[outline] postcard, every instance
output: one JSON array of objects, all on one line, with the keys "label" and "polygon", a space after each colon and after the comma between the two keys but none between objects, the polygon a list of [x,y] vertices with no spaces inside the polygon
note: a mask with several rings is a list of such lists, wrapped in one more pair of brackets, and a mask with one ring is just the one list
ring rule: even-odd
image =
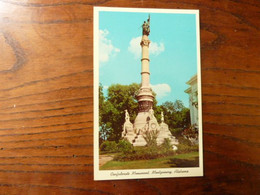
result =
[{"label": "postcard", "polygon": [[108,180],[154,178],[190,177],[203,176],[202,116],[201,83],[199,10],[126,8],[94,7],[94,180]]}]

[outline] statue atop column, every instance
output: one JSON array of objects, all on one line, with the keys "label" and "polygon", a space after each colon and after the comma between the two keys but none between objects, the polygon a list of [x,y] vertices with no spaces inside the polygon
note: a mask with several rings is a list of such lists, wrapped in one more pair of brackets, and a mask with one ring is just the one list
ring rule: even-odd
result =
[{"label": "statue atop column", "polygon": [[150,33],[150,14],[146,22],[145,20],[142,26],[143,30],[143,35],[147,35],[147,37]]}]

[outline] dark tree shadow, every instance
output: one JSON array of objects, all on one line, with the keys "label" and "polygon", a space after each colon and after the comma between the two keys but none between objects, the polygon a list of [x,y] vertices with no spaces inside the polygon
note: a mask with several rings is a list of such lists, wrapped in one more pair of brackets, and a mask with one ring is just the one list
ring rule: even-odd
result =
[{"label": "dark tree shadow", "polygon": [[199,158],[197,157],[191,160],[189,159],[190,160],[186,159],[174,159],[176,158],[170,159],[169,163],[171,167],[199,167]]}]

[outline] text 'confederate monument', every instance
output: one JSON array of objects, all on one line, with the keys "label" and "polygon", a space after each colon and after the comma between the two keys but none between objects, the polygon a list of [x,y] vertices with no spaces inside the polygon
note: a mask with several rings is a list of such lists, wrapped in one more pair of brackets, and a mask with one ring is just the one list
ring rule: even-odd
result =
[{"label": "text 'confederate monument'", "polygon": [[130,121],[130,118],[127,110],[125,110],[125,122],[123,126],[122,138],[126,139],[135,146],[145,146],[147,143],[145,137],[149,134],[155,136],[157,144],[159,145],[163,143],[165,138],[169,139],[172,145],[177,145],[178,143],[177,139],[172,135],[168,128],[168,125],[164,121],[164,116],[161,112],[161,122],[159,125],[154,115],[153,107],[153,103],[154,97],[152,93],[152,90],[150,86],[149,55],[149,47],[150,41],[148,37],[150,33],[150,15],[149,18],[143,23],[142,28],[143,29],[141,42],[140,43],[142,50],[141,67],[142,65],[141,73],[142,79],[141,84],[141,88],[140,88],[137,96],[138,104],[138,114],[133,125]]}]

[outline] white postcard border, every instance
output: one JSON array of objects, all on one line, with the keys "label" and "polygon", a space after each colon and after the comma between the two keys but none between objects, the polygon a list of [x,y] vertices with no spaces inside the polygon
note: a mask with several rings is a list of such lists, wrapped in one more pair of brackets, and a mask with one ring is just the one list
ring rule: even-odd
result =
[{"label": "white postcard border", "polygon": [[[188,177],[196,177],[203,176],[203,153],[202,130],[202,106],[201,83],[201,70],[200,47],[200,37],[199,14],[199,10],[166,9],[132,8],[106,7],[94,7],[94,20],[93,24],[94,28],[93,32],[94,34],[93,44],[94,48],[94,89],[94,151],[94,180],[112,180],[133,179],[156,178]],[[145,169],[116,170],[99,170],[99,100],[98,96],[99,84],[99,51],[98,53],[99,45],[99,11],[111,11],[124,12],[165,13],[188,14],[196,14],[196,22],[197,44],[197,71],[198,93],[198,100],[199,132],[199,167],[183,168],[167,168]]]}]

